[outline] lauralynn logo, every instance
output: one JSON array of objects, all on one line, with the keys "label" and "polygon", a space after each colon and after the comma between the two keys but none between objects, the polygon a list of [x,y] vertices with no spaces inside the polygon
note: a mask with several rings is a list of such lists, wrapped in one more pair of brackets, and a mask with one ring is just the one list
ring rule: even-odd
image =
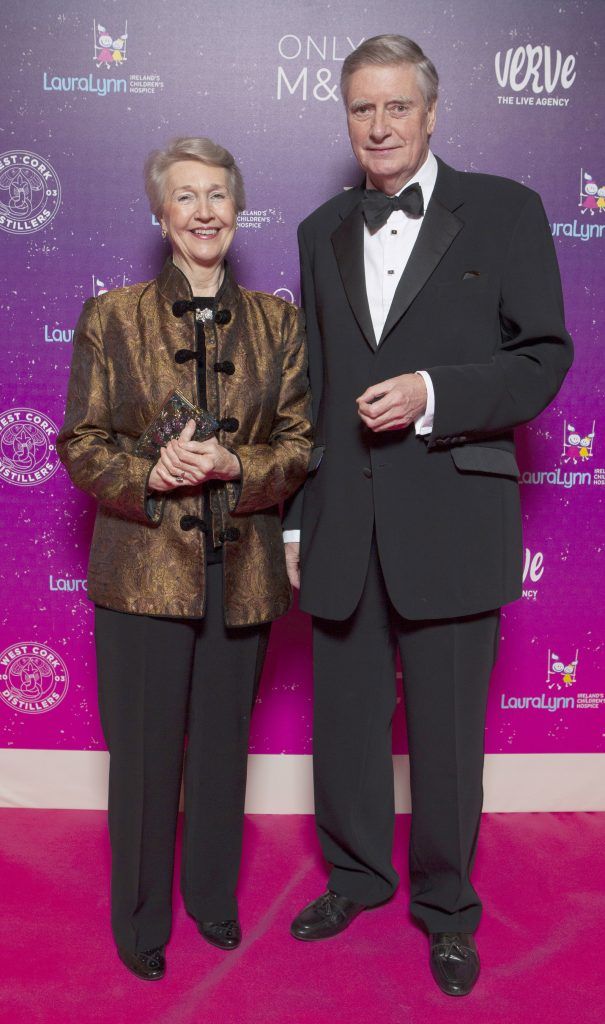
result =
[{"label": "lauralynn logo", "polygon": [[[285,219],[281,210],[276,208],[256,209],[251,208],[239,212],[237,216],[237,227],[239,231],[246,230],[260,230],[273,224],[285,224]],[[152,227],[159,228],[160,224],[154,214],[150,214]]]},{"label": "lauralynn logo", "polygon": [[[73,328],[56,324],[43,324],[43,339],[45,343],[51,343],[70,344],[73,340],[75,332]],[[124,287],[126,283],[126,274],[110,278],[105,275],[101,278],[94,274],[92,276],[92,293],[93,297],[97,298],[112,289]]]},{"label": "lauralynn logo", "polygon": [[605,231],[605,212],[605,174],[596,179],[581,167],[579,174],[579,183],[577,187],[577,205],[581,215],[567,222],[555,222],[551,224],[551,230],[554,237],[566,237],[589,241],[603,238]]},{"label": "lauralynn logo", "polygon": [[56,472],[60,464],[56,449],[57,426],[49,417],[35,409],[25,408],[12,408],[0,414],[0,479],[13,485],[22,487],[39,485],[48,481]]},{"label": "lauralynn logo", "polygon": [[575,685],[579,655],[577,649],[573,660],[566,662],[560,659],[558,654],[549,648],[548,653],[546,679],[545,684],[548,692],[530,695],[510,695],[506,693],[501,694],[501,710],[543,710],[551,712],[576,708],[576,697],[568,692]]},{"label": "lauralynn logo", "polygon": [[498,96],[498,104],[505,105],[553,107],[567,107],[570,101],[569,92],[576,79],[576,57],[572,54],[565,55],[558,49],[554,50],[550,45],[542,44],[535,45],[527,44],[498,51],[495,56],[495,74],[498,85],[507,92]]},{"label": "lauralynn logo", "polygon": [[[64,74],[49,70],[43,72],[43,90],[50,92],[72,93],[79,92],[91,93],[103,97],[110,95],[139,93],[153,95],[164,89],[164,84],[159,75],[149,72],[124,75],[129,58],[130,39],[127,20],[124,24],[124,28],[103,24],[94,19],[92,27],[92,44],[87,34],[87,47],[89,51],[87,62],[77,73]],[[94,64],[96,72],[89,71],[90,63]]]},{"label": "lauralynn logo", "polygon": [[588,210],[592,217],[597,211],[601,214],[605,213],[605,184],[598,185],[597,181],[587,172],[582,169],[580,172],[579,205],[583,216]]},{"label": "lauralynn logo", "polygon": [[559,655],[553,651],[549,650],[548,655],[546,682],[548,689],[561,691],[562,690],[571,688],[576,682],[576,677],[578,662],[578,651],[576,649],[575,658],[567,663],[560,659]]},{"label": "lauralynn logo", "polygon": [[565,420],[563,431],[563,442],[562,459],[564,463],[585,464],[593,457],[593,447],[595,436],[595,423],[593,420],[591,432],[584,434],[577,431],[575,426]]},{"label": "lauralynn logo", "polygon": [[0,697],[9,708],[25,714],[41,714],[56,708],[65,698],[69,684],[68,670],[62,658],[48,646],[32,642],[24,642],[6,648],[0,655]]},{"label": "lauralynn logo", "polygon": [[127,22],[125,22],[124,30],[122,34],[114,38],[103,25],[94,21],[93,26],[94,47],[93,60],[97,68],[105,67],[109,70],[112,66],[120,68],[127,59]]},{"label": "lauralynn logo", "polygon": [[47,227],[58,211],[61,200],[61,186],[56,173],[47,159],[26,150],[11,150],[0,155],[0,228],[12,234],[30,234]]},{"label": "lauralynn logo", "polygon": [[[547,652],[544,684],[545,690],[541,693],[530,695],[510,695],[502,692],[500,706],[502,710],[513,711],[546,711],[550,712],[584,710],[597,710],[605,708],[605,693],[592,691],[578,692],[577,688],[580,653],[577,648],[573,656],[570,650],[557,649],[549,648]],[[558,656],[560,650],[565,654],[566,658]]]},{"label": "lauralynn logo", "polygon": [[124,287],[126,283],[126,276],[124,273],[121,277],[111,280],[107,279],[105,280],[100,278],[93,274],[92,277],[92,294],[95,299],[113,289]]},{"label": "lauralynn logo", "polygon": [[591,466],[595,452],[596,432],[596,423],[592,420],[592,426],[587,430],[583,424],[579,430],[575,425],[582,422],[574,418],[573,422],[565,418],[563,426],[560,455],[560,465],[547,470],[524,470],[520,476],[520,483],[526,485],[547,485],[564,487],[566,489],[581,487],[605,485],[605,468]]}]

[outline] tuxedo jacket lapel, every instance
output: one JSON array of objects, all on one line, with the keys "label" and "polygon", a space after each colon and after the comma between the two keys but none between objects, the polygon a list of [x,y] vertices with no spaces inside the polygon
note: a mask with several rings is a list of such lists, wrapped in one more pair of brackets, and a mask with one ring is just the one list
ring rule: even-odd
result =
[{"label": "tuxedo jacket lapel", "polygon": [[395,293],[380,340],[381,344],[403,316],[416,296],[425,284],[463,226],[463,222],[453,211],[462,205],[457,186],[457,173],[437,158],[439,166],[438,176],[432,196],[427,208],[419,234]]},{"label": "tuxedo jacket lapel", "polygon": [[[364,337],[372,349],[376,352],[376,343],[367,296],[364,265],[364,221],[360,205],[361,196],[360,189],[355,189],[356,200],[351,207],[347,206],[343,211],[343,221],[331,236],[333,247],[340,274],[349,303]],[[353,198],[353,189],[346,196]]]},{"label": "tuxedo jacket lapel", "polygon": [[[403,316],[436,267],[463,226],[463,221],[454,213],[463,203],[459,193],[457,172],[437,158],[439,169],[436,184],[425,214],[420,232],[395,293],[380,340],[381,345]],[[343,285],[351,308],[367,343],[375,352],[378,339],[375,338],[366,290],[364,263],[364,221],[360,206],[362,189],[347,192],[342,212],[342,222],[332,235],[331,239]]]}]

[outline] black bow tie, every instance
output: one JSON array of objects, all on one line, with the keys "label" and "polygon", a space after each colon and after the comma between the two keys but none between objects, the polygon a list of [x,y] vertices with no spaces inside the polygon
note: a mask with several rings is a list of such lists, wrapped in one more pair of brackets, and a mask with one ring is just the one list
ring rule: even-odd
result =
[{"label": "black bow tie", "polygon": [[379,230],[387,221],[391,213],[395,210],[402,210],[410,216],[416,218],[422,216],[424,212],[424,205],[422,191],[420,185],[416,183],[407,187],[400,195],[391,197],[378,190],[366,190],[362,202],[362,211],[368,227],[373,232]]}]

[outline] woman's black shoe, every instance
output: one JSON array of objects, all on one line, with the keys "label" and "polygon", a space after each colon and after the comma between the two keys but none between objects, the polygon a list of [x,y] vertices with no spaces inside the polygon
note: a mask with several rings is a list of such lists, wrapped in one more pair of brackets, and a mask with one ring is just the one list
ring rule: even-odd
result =
[{"label": "woman's black shoe", "polygon": [[197,921],[197,926],[200,933],[209,943],[223,950],[232,950],[238,947],[241,942],[242,936],[241,928],[239,922],[235,920],[227,920],[220,922]]},{"label": "woman's black shoe", "polygon": [[159,980],[164,977],[166,966],[163,946],[151,950],[133,953],[118,947],[118,954],[121,960],[129,970],[142,980]]}]

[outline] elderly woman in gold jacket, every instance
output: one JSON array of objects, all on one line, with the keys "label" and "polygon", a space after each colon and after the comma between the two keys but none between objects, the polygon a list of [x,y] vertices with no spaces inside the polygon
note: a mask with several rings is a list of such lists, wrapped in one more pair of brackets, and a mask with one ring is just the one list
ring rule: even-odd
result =
[{"label": "elderly woman in gold jacket", "polygon": [[[241,849],[249,722],[271,620],[287,611],[291,600],[278,507],[305,478],[311,441],[305,345],[301,313],[278,298],[239,287],[225,259],[245,200],[241,175],[230,153],[206,138],[175,139],[165,150],[152,153],[146,164],[146,193],[173,251],[156,280],[119,289],[86,301],[76,331],[65,422],[57,446],[73,482],[99,502],[89,565],[88,594],[95,603],[95,626],[101,719],[110,754],[109,824],[112,849],[112,926],[121,960],[139,977],[152,980],[163,976],[171,921],[171,889],[181,773],[184,759],[185,815],[181,885],[184,901],[204,939],[223,949],[235,949],[241,938],[235,892]],[[155,464],[133,454],[138,440],[175,388],[194,405],[205,407],[220,425],[210,440],[193,441],[194,420],[163,447]]]}]

